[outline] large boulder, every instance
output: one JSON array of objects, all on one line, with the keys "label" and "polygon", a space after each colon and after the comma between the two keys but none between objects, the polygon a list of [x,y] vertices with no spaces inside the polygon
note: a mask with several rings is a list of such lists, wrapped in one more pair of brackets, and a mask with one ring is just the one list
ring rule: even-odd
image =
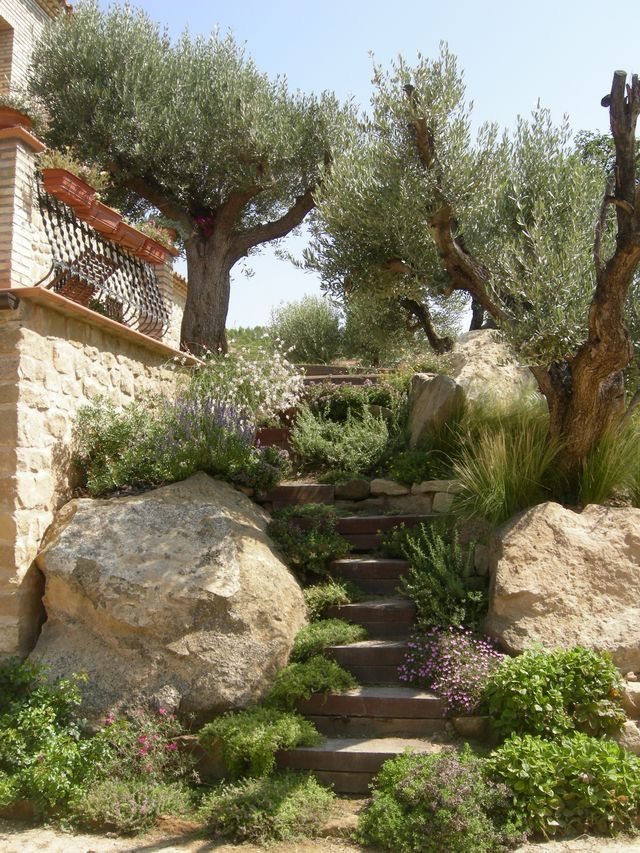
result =
[{"label": "large boulder", "polygon": [[451,378],[464,389],[466,399],[474,400],[490,397],[508,400],[523,394],[535,393],[537,386],[530,370],[519,364],[513,351],[494,329],[482,329],[469,332],[458,338],[451,354],[452,370]]},{"label": "large boulder", "polygon": [[437,431],[454,418],[464,406],[465,398],[463,388],[447,375],[420,373],[412,377],[410,396],[410,409],[408,425],[410,447],[418,448],[425,444],[429,435]]},{"label": "large boulder", "polygon": [[201,473],[187,480],[132,497],[104,500],[74,499],[61,510],[36,561],[46,578],[44,606],[48,617],[32,656],[46,665],[53,676],[85,671],[89,677],[84,710],[90,719],[148,704],[162,705],[200,720],[214,713],[258,702],[287,658],[295,635],[305,621],[304,597],[295,579],[278,557],[265,533],[267,515],[240,492]]},{"label": "large boulder", "polygon": [[624,673],[640,670],[640,510],[590,505],[578,514],[555,503],[545,503],[529,509],[508,522],[494,533],[489,550],[489,568],[491,575],[490,606],[485,626],[486,632],[498,639],[506,650],[518,653],[535,643],[549,649],[579,645],[611,652],[615,663]]}]

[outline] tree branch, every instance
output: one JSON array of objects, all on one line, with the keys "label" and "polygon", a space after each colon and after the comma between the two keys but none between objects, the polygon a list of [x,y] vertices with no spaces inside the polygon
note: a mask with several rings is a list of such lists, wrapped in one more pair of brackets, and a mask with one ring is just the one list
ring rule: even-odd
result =
[{"label": "tree branch", "polygon": [[232,240],[232,252],[241,258],[251,247],[286,236],[292,230],[302,222],[305,217],[314,207],[313,190],[309,190],[303,195],[298,197],[295,202],[283,216],[276,220],[252,228],[244,232],[237,233]]},{"label": "tree branch", "polygon": [[451,350],[454,343],[453,337],[439,335],[433,323],[428,307],[422,303],[408,297],[402,297],[399,302],[403,308],[415,317],[418,322],[419,326],[425,333],[431,347],[437,353],[442,354]]},{"label": "tree branch", "polygon": [[613,176],[610,176],[607,181],[605,192],[601,206],[598,219],[596,223],[595,230],[593,255],[596,274],[596,278],[599,282],[601,276],[604,272],[605,265],[602,259],[601,247],[608,207],[614,187],[615,180]]},{"label": "tree branch", "polygon": [[114,158],[108,165],[108,170],[117,176],[121,176],[126,187],[144,198],[160,210],[165,216],[181,225],[188,232],[194,228],[194,221],[177,202],[168,195],[164,189],[154,179],[147,176],[143,178],[131,175],[126,165]]}]

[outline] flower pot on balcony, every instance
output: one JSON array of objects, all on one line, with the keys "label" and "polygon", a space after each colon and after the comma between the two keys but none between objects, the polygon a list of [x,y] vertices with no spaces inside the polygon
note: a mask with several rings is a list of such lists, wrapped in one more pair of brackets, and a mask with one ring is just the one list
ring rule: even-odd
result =
[{"label": "flower pot on balcony", "polygon": [[0,106],[0,129],[2,129],[19,126],[24,128],[30,132],[32,128],[32,122],[31,118],[17,109],[7,106]]},{"label": "flower pot on balcony", "polygon": [[95,190],[87,183],[72,173],[64,169],[44,168],[42,172],[43,183],[47,192],[74,208],[80,214],[88,213],[95,199]]},{"label": "flower pot on balcony", "polygon": [[147,238],[141,248],[136,253],[141,259],[156,265],[161,265],[165,263],[169,255],[169,251],[159,243],[153,240]]},{"label": "flower pot on balcony", "polygon": [[94,228],[105,236],[112,238],[117,229],[121,219],[121,215],[116,211],[98,201],[94,201],[87,216],[87,222]]},{"label": "flower pot on balcony", "polygon": [[121,220],[118,225],[112,239],[128,250],[136,252],[143,246],[147,238],[141,231]]}]

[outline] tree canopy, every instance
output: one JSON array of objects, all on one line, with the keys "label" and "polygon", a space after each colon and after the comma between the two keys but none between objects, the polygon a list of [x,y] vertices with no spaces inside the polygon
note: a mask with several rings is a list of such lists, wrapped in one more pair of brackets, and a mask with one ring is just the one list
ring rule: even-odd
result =
[{"label": "tree canopy", "polygon": [[61,16],[49,26],[35,52],[30,90],[46,104],[51,119],[45,141],[52,146],[72,146],[79,157],[99,164],[113,176],[115,188],[136,192],[177,224],[185,244],[189,274],[189,293],[182,338],[192,347],[223,348],[230,268],[256,246],[282,237],[298,225],[313,206],[313,190],[321,179],[330,154],[333,130],[345,112],[330,92],[316,96],[289,92],[285,78],[271,80],[260,71],[230,35],[192,38],[185,32],[176,42],[142,11],[115,6],[103,13],[94,1],[79,5],[73,14]]}]

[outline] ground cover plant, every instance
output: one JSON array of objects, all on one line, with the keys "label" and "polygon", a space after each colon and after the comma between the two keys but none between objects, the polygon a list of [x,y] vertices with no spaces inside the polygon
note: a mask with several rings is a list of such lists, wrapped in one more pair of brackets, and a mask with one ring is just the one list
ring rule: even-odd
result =
[{"label": "ground cover plant", "polygon": [[303,591],[308,617],[312,622],[322,618],[330,606],[348,604],[361,599],[362,593],[360,589],[351,582],[329,578],[321,582],[307,587]]},{"label": "ground cover plant", "polygon": [[484,700],[496,731],[502,738],[513,734],[530,734],[551,738],[577,730],[596,736],[614,732],[620,728],[625,719],[621,704],[622,684],[620,675],[608,654],[577,647],[571,649],[550,651],[528,650],[514,658],[506,658],[491,675],[484,690]]},{"label": "ground cover plant", "polygon": [[302,628],[296,636],[290,658],[293,663],[307,660],[315,655],[322,654],[327,647],[335,645],[345,645],[358,642],[367,638],[367,631],[362,626],[346,622],[340,619],[323,619],[312,623]]},{"label": "ground cover plant", "polygon": [[494,782],[508,786],[511,800],[509,818],[514,825],[525,832],[545,837],[586,833],[610,835],[623,831],[636,832],[640,799],[640,761],[612,740],[595,738],[579,732],[571,732],[551,740],[531,735],[513,735],[489,757],[487,770]]},{"label": "ground cover plant", "polygon": [[213,835],[225,837],[240,842],[250,842],[256,844],[266,844],[276,841],[292,841],[320,834],[324,824],[331,814],[335,796],[329,789],[321,786],[311,774],[285,772],[266,777],[250,778],[231,784],[222,785],[204,797],[198,813],[199,818],[204,821]]},{"label": "ground cover plant", "polygon": [[253,709],[231,712],[217,718],[203,727],[199,733],[200,744],[209,749],[218,741],[221,745],[221,752],[227,773],[231,778],[248,777],[265,777],[275,769],[275,754],[277,750],[318,744],[322,739],[313,724],[297,713],[290,711],[281,711],[271,708],[258,707]]},{"label": "ground cover plant", "polygon": [[290,568],[303,576],[327,574],[330,561],[346,556],[351,548],[348,541],[337,532],[337,518],[334,506],[319,504],[308,504],[302,507],[289,507],[274,511],[267,528],[268,533],[280,551],[284,560]]},{"label": "ground cover plant", "polygon": [[472,631],[453,628],[432,628],[421,634],[414,635],[408,643],[408,649],[403,662],[398,669],[398,676],[401,681],[434,691],[445,702],[443,711],[446,716],[465,715],[479,712],[482,708],[485,689],[492,675],[500,665],[502,657],[490,640],[475,635]]},{"label": "ground cover plant", "polygon": [[482,761],[467,748],[460,752],[449,750],[439,754],[419,755],[405,754],[386,762],[372,785],[372,803],[361,815],[358,826],[358,838],[362,843],[404,853],[497,853],[519,839],[508,824],[506,818],[510,801],[508,786],[487,779]]},{"label": "ground cover plant", "polygon": [[357,684],[353,676],[336,663],[322,656],[318,655],[303,662],[292,662],[278,673],[274,684],[265,698],[265,704],[270,707],[285,710],[290,710],[294,708],[298,699],[302,698],[307,699],[314,693],[337,693],[354,688]]}]

